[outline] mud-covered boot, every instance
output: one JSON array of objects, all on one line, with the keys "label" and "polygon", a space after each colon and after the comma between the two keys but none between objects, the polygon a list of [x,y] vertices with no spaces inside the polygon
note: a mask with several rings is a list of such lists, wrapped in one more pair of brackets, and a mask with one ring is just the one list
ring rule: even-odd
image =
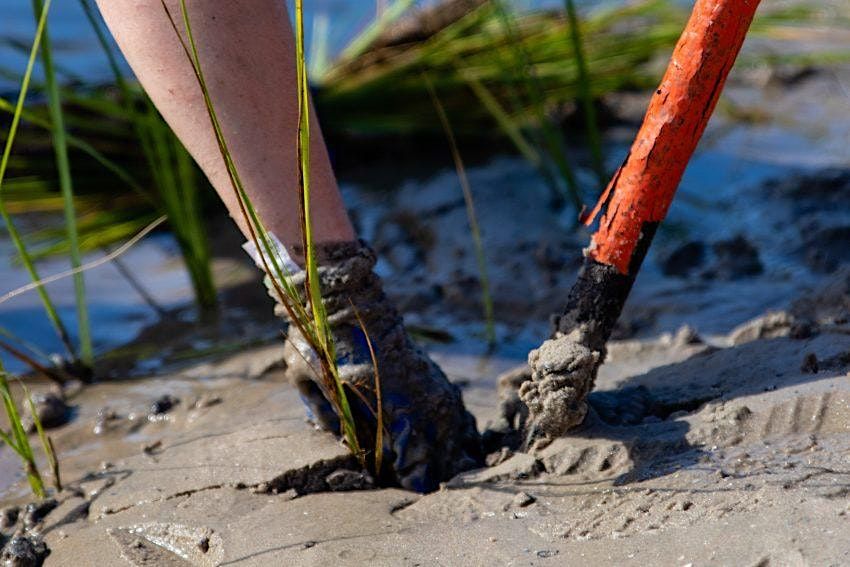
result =
[{"label": "mud-covered boot", "polygon": [[[357,318],[358,313],[376,353],[386,433],[389,438],[385,440],[385,474],[405,488],[422,492],[435,490],[440,482],[480,463],[480,440],[473,417],[466,410],[458,387],[450,383],[442,371],[407,335],[400,315],[384,294],[380,280],[373,270],[376,260],[374,252],[361,241],[317,245],[317,259],[322,296],[334,338],[340,378],[367,397],[368,406],[355,396],[348,396],[359,430],[366,430],[371,437],[376,429],[374,371],[366,337]],[[290,325],[285,350],[288,377],[298,390],[312,418],[319,426],[339,433],[339,420],[318,384],[312,361],[315,355],[294,325]],[[291,276],[296,288],[303,289],[305,273],[302,269]],[[278,303],[276,313],[286,319],[286,310]]]}]

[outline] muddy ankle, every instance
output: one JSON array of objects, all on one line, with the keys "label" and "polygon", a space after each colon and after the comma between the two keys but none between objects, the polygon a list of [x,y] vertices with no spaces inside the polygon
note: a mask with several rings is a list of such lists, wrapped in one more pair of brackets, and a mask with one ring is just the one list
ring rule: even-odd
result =
[{"label": "muddy ankle", "polygon": [[[364,242],[324,243],[316,247],[320,289],[334,339],[340,378],[358,394],[350,397],[359,433],[367,440],[374,439],[376,426],[375,411],[377,399],[375,385],[375,372],[368,346],[369,341],[373,345],[380,377],[385,426],[385,467],[391,482],[423,493],[436,489],[439,482],[481,463],[480,440],[473,417],[465,409],[460,391],[407,335],[400,315],[384,293],[380,279],[374,272],[376,255]],[[329,416],[330,406],[317,388],[311,361],[315,356],[294,324],[289,327],[286,359],[289,379],[297,387],[316,422],[326,426],[335,423]],[[300,270],[291,275],[291,283],[298,289],[304,286],[306,274]],[[280,303],[276,308],[277,314],[287,319],[287,310]],[[269,280],[270,294],[276,295]]]}]

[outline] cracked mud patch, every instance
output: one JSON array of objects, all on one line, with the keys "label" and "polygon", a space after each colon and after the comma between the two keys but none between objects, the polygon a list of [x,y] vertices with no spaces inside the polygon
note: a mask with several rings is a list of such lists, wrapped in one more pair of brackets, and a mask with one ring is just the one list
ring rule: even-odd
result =
[{"label": "cracked mud patch", "polygon": [[175,441],[162,447],[155,457],[144,454],[129,458],[115,466],[116,470],[123,472],[124,477],[106,490],[97,500],[93,509],[94,514],[101,516],[118,512],[140,504],[176,498],[222,487],[250,488],[263,492],[281,492],[292,489],[301,494],[329,489],[324,479],[336,470],[342,468],[356,468],[356,464],[347,449],[330,435],[300,426],[289,432],[282,431],[281,422],[271,421],[216,435],[203,435]]}]

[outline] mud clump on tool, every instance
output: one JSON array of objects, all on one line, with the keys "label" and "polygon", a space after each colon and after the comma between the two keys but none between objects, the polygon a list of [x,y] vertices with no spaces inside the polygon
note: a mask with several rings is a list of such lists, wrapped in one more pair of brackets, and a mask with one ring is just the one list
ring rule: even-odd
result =
[{"label": "mud clump on tool", "polygon": [[[440,482],[481,463],[480,440],[474,419],[464,406],[460,391],[409,337],[404,329],[402,318],[384,294],[380,279],[373,271],[376,261],[375,253],[362,242],[323,243],[318,246],[318,256],[320,288],[334,340],[340,378],[359,394],[349,396],[358,430],[358,437],[365,440],[374,439],[376,427],[375,411],[376,404],[375,371],[359,316],[374,347],[380,376],[385,430],[385,470],[376,472],[386,481],[420,492],[434,491]],[[322,391],[310,362],[316,357],[294,325],[290,325],[285,350],[288,377],[298,390],[313,420],[322,427],[331,431],[339,431],[339,421]],[[297,289],[304,285],[305,273],[300,271],[291,275],[293,284]],[[287,312],[280,304],[275,311],[284,318]]]},{"label": "mud clump on tool", "polygon": [[578,425],[584,420],[587,410],[586,398],[593,385],[601,354],[576,341],[574,337],[567,335],[561,335],[546,341],[537,349],[530,352],[529,363],[533,369],[530,380],[523,383],[519,392],[520,397],[528,406],[532,420],[525,425],[532,437],[541,435],[555,437]]},{"label": "mud clump on tool", "polygon": [[[553,336],[529,354],[530,378],[520,385],[519,396],[528,408],[528,417],[524,425],[527,446],[539,438],[560,436],[581,423],[587,412],[587,396],[593,388],[598,369],[606,355],[606,344],[615,326],[634,281],[635,270],[628,274],[622,274],[613,267],[603,265],[587,257],[569,296],[564,313],[553,318]],[[657,225],[645,225],[635,257],[638,262],[644,257]]]}]

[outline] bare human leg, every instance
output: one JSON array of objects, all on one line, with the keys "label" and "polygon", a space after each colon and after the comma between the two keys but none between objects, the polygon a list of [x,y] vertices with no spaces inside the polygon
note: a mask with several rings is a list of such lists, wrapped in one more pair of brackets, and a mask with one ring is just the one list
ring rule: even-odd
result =
[{"label": "bare human leg", "polygon": [[[435,489],[440,481],[480,462],[479,440],[473,417],[465,410],[459,390],[407,336],[399,315],[383,294],[381,282],[373,271],[375,256],[365,244],[358,242],[342,201],[319,128],[314,119],[311,153],[314,238],[320,243],[319,260],[323,297],[333,326],[341,377],[374,401],[374,374],[364,335],[354,314],[359,311],[377,353],[388,434],[386,467],[378,473],[412,490],[427,491]],[[293,36],[285,4],[279,0],[245,0],[238,2],[186,1],[205,76],[227,141],[248,194],[266,225],[292,252],[301,243],[296,139],[298,115]],[[99,7],[120,48],[155,105],[209,178],[244,235],[247,229],[218,148],[198,84],[159,0],[98,0]],[[338,421],[314,381],[313,371],[303,361],[304,342],[291,327],[286,352],[289,375],[317,424],[338,431]],[[374,431],[375,419],[367,406],[354,408],[358,427]],[[181,14],[178,0],[166,0],[173,15]]]},{"label": "bare human leg", "polygon": [[[187,5],[205,74],[228,143],[250,197],[268,228],[287,246],[300,243],[297,159],[296,152],[297,102],[293,35],[284,2],[268,0],[251,0],[236,2],[211,2],[203,0],[188,0]],[[205,109],[202,95],[189,63],[158,0],[97,0],[100,10],[128,62],[153,102],[207,176],[243,233],[247,232]],[[340,196],[318,123],[314,119],[311,151],[315,237],[318,242],[353,241],[355,235]],[[179,19],[179,1],[168,0],[169,9]]]}]

